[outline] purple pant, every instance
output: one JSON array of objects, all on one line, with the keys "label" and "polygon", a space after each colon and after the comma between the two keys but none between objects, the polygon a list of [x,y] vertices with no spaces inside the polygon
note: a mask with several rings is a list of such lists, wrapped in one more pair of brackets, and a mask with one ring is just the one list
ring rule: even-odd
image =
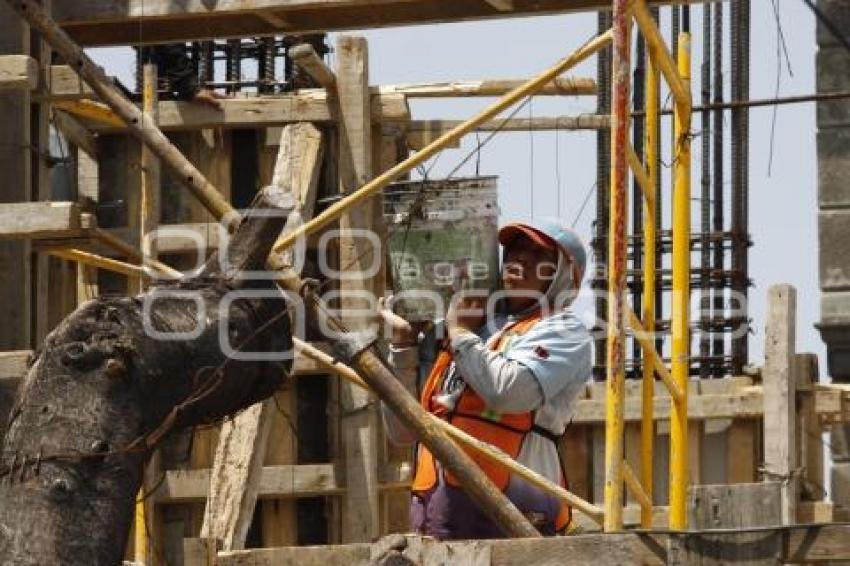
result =
[{"label": "purple pant", "polygon": [[[428,492],[416,493],[412,495],[410,515],[411,527],[415,532],[442,540],[467,539],[497,539],[507,537],[492,520],[482,512],[469,496],[460,488],[445,484],[440,477],[440,483]],[[555,535],[554,525],[559,509],[558,501],[524,482],[512,479],[505,493],[522,512],[528,516],[544,536]]]}]

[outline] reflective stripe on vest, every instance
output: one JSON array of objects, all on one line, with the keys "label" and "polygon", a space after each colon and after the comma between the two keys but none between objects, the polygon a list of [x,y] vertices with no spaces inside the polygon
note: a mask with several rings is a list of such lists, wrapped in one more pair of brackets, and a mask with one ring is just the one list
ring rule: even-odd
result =
[{"label": "reflective stripe on vest", "polygon": [[[425,409],[478,439],[501,449],[513,459],[517,458],[524,439],[534,426],[535,411],[512,414],[500,414],[488,409],[483,400],[471,387],[466,386],[452,411],[435,402],[434,398],[441,388],[446,374],[452,363],[451,352],[440,350],[423,389],[420,401]],[[414,492],[428,491],[436,485],[438,471],[435,459],[427,448],[419,444],[417,450],[417,463],[412,488]],[[511,337],[526,334],[540,319],[540,314],[535,314],[507,326],[488,342],[488,347],[494,351],[503,351],[509,347]],[[503,467],[471,450],[464,449],[474,462],[486,473],[498,488],[504,491],[509,484],[510,472]],[[562,505],[556,523],[556,529],[560,531],[569,523],[571,517],[569,507]],[[461,485],[453,475],[445,470],[444,475],[446,483],[455,486]],[[566,477],[563,482],[566,487]]]}]

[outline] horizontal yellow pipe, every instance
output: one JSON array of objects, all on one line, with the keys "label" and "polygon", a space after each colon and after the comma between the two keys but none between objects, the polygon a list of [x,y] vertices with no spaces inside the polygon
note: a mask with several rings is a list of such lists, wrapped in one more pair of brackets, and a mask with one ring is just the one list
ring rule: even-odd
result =
[{"label": "horizontal yellow pipe", "polygon": [[403,161],[376,177],[348,196],[335,203],[308,222],[300,226],[278,241],[274,249],[275,253],[292,246],[297,239],[320,229],[337,219],[349,209],[369,198],[443,149],[450,146],[484,122],[493,118],[522,99],[535,93],[558,76],[591,56],[612,42],[613,33],[609,30],[593,39],[553,66],[510,92],[472,118],[458,125]]},{"label": "horizontal yellow pipe", "polygon": [[654,368],[662,381],[667,387],[673,400],[678,403],[683,399],[684,395],[681,389],[673,379],[671,374],[656,351],[654,345],[634,311],[629,308],[629,322],[634,332],[634,336],[638,341],[641,346],[644,353],[652,358]]}]

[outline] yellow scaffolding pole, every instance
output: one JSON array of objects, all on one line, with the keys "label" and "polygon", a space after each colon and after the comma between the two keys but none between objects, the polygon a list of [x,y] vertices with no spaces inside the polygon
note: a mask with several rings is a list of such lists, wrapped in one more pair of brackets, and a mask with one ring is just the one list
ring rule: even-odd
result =
[{"label": "yellow scaffolding pole", "polygon": [[[672,325],[672,353],[671,372],[683,395],[679,400],[673,402],[671,414],[670,500],[669,525],[671,529],[684,530],[687,526],[686,503],[689,479],[688,464],[688,420],[687,407],[689,368],[690,241],[690,174],[690,108],[686,114],[683,106],[677,104],[674,111],[674,137],[676,145],[674,149],[675,181],[673,192],[673,270]],[[678,70],[684,84],[690,86],[690,57],[691,45],[690,34],[686,32],[679,35]]]},{"label": "yellow scaffolding pole", "polygon": [[[656,264],[656,208],[655,189],[658,177],[658,158],[657,154],[659,125],[659,75],[657,67],[652,61],[651,55],[647,54],[646,75],[644,155],[647,186],[643,192],[653,194],[651,199],[645,198],[643,210],[644,262],[644,281],[642,301],[642,313],[643,323],[647,338],[653,339],[655,327]],[[643,355],[642,395],[641,448],[641,482],[651,506],[641,508],[641,527],[652,528],[653,466],[654,435],[655,433],[653,411],[655,363],[655,356]]]}]

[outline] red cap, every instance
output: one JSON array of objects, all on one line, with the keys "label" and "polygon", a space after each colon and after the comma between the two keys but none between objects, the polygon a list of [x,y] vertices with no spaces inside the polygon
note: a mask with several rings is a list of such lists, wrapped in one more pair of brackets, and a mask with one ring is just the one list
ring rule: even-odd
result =
[{"label": "red cap", "polygon": [[525,224],[515,222],[507,224],[500,229],[498,233],[499,242],[506,247],[512,243],[517,237],[524,236],[536,244],[546,249],[553,250],[557,250],[557,245],[550,237],[535,229]]}]

